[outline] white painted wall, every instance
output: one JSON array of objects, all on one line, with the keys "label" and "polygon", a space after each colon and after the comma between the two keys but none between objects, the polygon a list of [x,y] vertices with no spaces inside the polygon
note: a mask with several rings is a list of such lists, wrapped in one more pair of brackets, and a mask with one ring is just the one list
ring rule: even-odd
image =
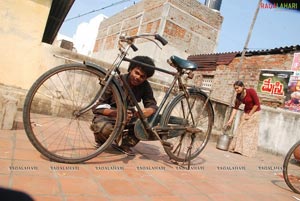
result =
[{"label": "white painted wall", "polygon": [[262,109],[259,134],[259,144],[258,142],[259,147],[269,151],[277,154],[281,154],[285,155],[293,144],[300,140],[300,114],[296,112],[293,112],[279,108],[276,109],[268,107],[263,106]]}]

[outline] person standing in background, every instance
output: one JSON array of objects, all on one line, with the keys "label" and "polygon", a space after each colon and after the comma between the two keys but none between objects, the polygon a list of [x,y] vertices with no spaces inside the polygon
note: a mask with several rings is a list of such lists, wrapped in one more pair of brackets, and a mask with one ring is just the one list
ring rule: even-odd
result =
[{"label": "person standing in background", "polygon": [[254,89],[250,88],[245,88],[243,81],[236,81],[233,86],[236,92],[236,96],[235,103],[234,107],[226,126],[231,126],[236,115],[238,109],[241,104],[245,105],[244,109],[244,113],[242,114],[241,119],[237,128],[234,136],[229,146],[229,151],[236,152],[248,157],[254,157],[257,151],[258,137],[259,129],[260,109],[261,111],[259,99],[257,93]]}]

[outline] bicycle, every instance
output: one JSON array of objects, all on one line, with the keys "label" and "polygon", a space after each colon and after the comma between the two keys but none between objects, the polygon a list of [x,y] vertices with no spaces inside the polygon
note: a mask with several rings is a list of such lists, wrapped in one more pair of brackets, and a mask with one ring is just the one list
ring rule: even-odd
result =
[{"label": "bicycle", "polygon": [[[146,141],[159,140],[168,156],[178,162],[187,162],[190,166],[190,161],[199,155],[209,140],[214,120],[214,114],[211,102],[207,94],[195,87],[188,87],[183,82],[182,76],[185,75],[192,80],[193,72],[197,67],[195,63],[173,56],[168,60],[169,64],[178,70],[174,72],[137,62],[126,57],[131,47],[134,51],[138,50],[134,43],[136,39],[149,40],[161,48],[157,41],[164,45],[168,42],[158,34],[142,34],[133,36],[120,36],[118,43],[120,53],[108,70],[95,64],[88,62],[61,65],[47,71],[37,79],[28,92],[25,100],[23,112],[23,120],[26,133],[33,146],[43,155],[53,161],[64,163],[81,163],[93,158],[101,153],[122,135],[126,119],[128,106],[125,99],[127,94],[132,100],[139,114],[139,118],[135,125],[140,139]],[[123,61],[134,62],[173,76],[173,80],[156,112],[152,118],[145,118],[138,103],[126,81],[122,80],[120,66]],[[116,104],[117,115],[113,131],[107,140],[100,147],[95,148],[95,141],[93,133],[89,127],[94,117],[91,109],[108,89],[112,91]],[[172,99],[167,102],[171,93],[175,93]],[[124,86],[120,85],[121,81]]]},{"label": "bicycle", "polygon": [[291,190],[296,193],[300,194],[300,140],[293,145],[287,153],[284,160],[283,167],[283,176],[286,183]]}]

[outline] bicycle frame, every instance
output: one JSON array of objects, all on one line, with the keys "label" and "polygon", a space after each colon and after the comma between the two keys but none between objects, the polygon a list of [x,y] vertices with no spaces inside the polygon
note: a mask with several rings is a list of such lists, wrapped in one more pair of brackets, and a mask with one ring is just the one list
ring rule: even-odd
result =
[{"label": "bicycle frame", "polygon": [[[153,129],[152,128],[154,123],[157,119],[162,109],[176,84],[177,81],[178,83],[179,89],[185,93],[187,96],[188,94],[186,88],[183,83],[181,79],[182,72],[178,71],[177,72],[173,72],[157,67],[156,67],[132,60],[125,57],[124,56],[124,61],[132,62],[138,64],[138,65],[142,65],[146,67],[151,68],[156,70],[173,76],[174,77],[171,83],[171,85],[165,94],[157,110],[154,114],[152,119],[150,123],[147,122],[139,105],[130,87],[124,78],[120,77],[124,85],[126,91],[129,93],[131,100],[134,104],[137,110],[139,115],[139,119],[140,119],[144,127],[147,132],[153,134],[160,140],[161,140],[157,132]],[[175,128],[180,130],[185,129],[182,127]],[[189,104],[189,108],[191,108],[190,106]]]},{"label": "bicycle frame", "polygon": [[[136,108],[139,115],[139,118],[147,132],[154,135],[160,139],[157,133],[152,129],[154,122],[156,122],[159,116],[159,114],[162,110],[167,101],[167,100],[175,86],[178,82],[179,89],[185,93],[188,99],[188,92],[181,79],[182,72],[179,71],[175,72],[170,71],[157,67],[146,64],[124,57],[122,61],[132,62],[150,68],[152,68],[156,70],[173,76],[174,77],[172,81],[170,86],[164,96],[157,110],[153,115],[154,116],[149,123],[144,116],[142,110],[137,101],[131,89],[126,80],[120,76],[121,74],[118,68],[119,64],[115,66],[114,70],[110,70],[111,74],[110,76],[106,76],[106,82],[104,77],[100,82],[102,86],[99,91],[97,95],[90,104],[86,107],[77,112],[76,115],[79,116],[84,113],[90,110],[93,106],[97,104],[97,100],[99,100],[108,86],[110,82],[115,82],[116,85],[120,85],[114,81],[117,75],[122,81],[124,88],[122,90],[120,86],[117,87],[121,90],[119,91],[123,90],[128,93],[131,100]],[[183,127],[176,127],[176,131],[177,130],[183,130],[187,128]],[[125,115],[127,110],[127,105],[124,105],[124,109]],[[90,66],[93,64],[86,63],[86,65]],[[93,66],[98,69],[98,66]],[[162,129],[166,131],[166,128]],[[190,104],[188,107],[191,108]],[[126,119],[126,115],[124,119]],[[171,129],[175,130],[175,128]]]},{"label": "bicycle frame", "polygon": [[[168,42],[158,34],[143,34],[131,36],[119,36],[119,48],[120,52],[112,64],[110,68],[106,69],[96,64],[88,62],[59,65],[47,71],[38,78],[31,87],[24,101],[23,116],[24,128],[31,143],[42,155],[56,162],[69,163],[81,163],[95,157],[104,151],[111,145],[121,146],[128,135],[134,134],[137,139],[143,141],[159,140],[170,159],[179,162],[188,162],[188,168],[191,161],[199,155],[206,145],[209,139],[213,123],[213,109],[208,96],[198,88],[186,85],[184,76],[193,79],[193,71],[197,69],[197,65],[174,55],[168,60],[168,64],[177,70],[168,69],[168,70],[143,63],[127,58],[129,48],[137,50],[134,44],[135,39],[141,38],[150,40],[158,45],[157,40],[164,46]],[[138,103],[128,80],[128,76],[123,75],[120,68],[123,61],[132,63],[133,65],[152,69],[172,76],[170,85],[166,90],[163,99],[158,106],[156,111],[150,116],[145,116],[142,111],[143,107]],[[109,113],[112,125],[107,128],[111,131],[109,136],[105,139],[98,139],[102,133],[97,131],[98,121],[102,123],[101,115]],[[137,122],[128,121],[128,111],[134,106]],[[93,110],[103,107],[102,103],[111,105],[111,110]],[[56,96],[57,91],[61,91],[61,98]],[[124,131],[128,127],[128,132]]]},{"label": "bicycle frame", "polygon": [[[122,47],[120,48],[121,54],[117,57],[113,63],[111,68],[107,71],[105,76],[100,82],[101,87],[94,100],[86,107],[75,113],[75,115],[78,116],[88,111],[97,104],[97,100],[99,100],[102,96],[110,83],[113,82],[117,85],[120,85],[115,81],[116,76],[123,81],[124,90],[128,93],[131,100],[136,108],[139,115],[139,119],[140,119],[147,133],[155,135],[159,140],[163,143],[157,132],[153,129],[153,125],[156,121],[162,109],[175,86],[177,82],[178,84],[179,90],[183,92],[188,100],[189,95],[188,94],[187,89],[183,83],[181,77],[184,73],[184,69],[177,69],[177,72],[168,71],[162,68],[157,67],[133,60],[126,57],[128,51],[131,48],[135,49],[137,47],[133,47],[133,40],[124,48],[120,44],[120,40],[118,45]],[[121,73],[119,69],[120,66],[123,61],[131,62],[140,65],[168,74],[174,77],[169,88],[163,98],[157,110],[154,114],[152,120],[148,123],[130,87],[124,78],[122,78]],[[123,121],[124,126],[126,122],[127,108],[127,103],[123,110],[125,115]],[[190,113],[186,115],[191,115],[194,124],[194,119],[191,113],[191,104],[187,101]],[[187,128],[181,127],[172,128],[172,130],[184,130]],[[118,86],[121,94],[122,88]],[[169,130],[166,128],[160,128],[164,130]],[[96,67],[99,69],[101,67]]]}]

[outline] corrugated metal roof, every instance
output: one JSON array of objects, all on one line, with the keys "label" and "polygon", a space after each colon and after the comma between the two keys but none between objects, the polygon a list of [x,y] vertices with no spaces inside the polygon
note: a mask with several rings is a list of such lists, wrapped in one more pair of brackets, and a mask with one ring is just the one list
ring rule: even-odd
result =
[{"label": "corrugated metal roof", "polygon": [[226,65],[228,64],[235,58],[238,53],[226,53],[224,54],[213,54],[201,55],[197,55],[189,56],[187,59],[194,62],[198,65],[198,70],[207,71],[212,71],[216,70],[217,65]]},{"label": "corrugated metal roof", "polygon": [[[259,55],[263,55],[280,54],[292,53],[293,52],[300,51],[300,45],[295,45],[293,46],[288,46],[276,48],[270,49],[260,50],[248,51],[246,52],[246,56]],[[241,55],[241,51],[240,54],[238,55]]]},{"label": "corrugated metal roof", "polygon": [[[198,70],[205,71],[212,71],[216,70],[217,65],[226,65],[230,63],[234,58],[242,55],[242,52],[228,52],[224,53],[216,53],[208,54],[194,55],[190,55],[187,59],[194,62],[198,65]],[[296,45],[294,46],[289,46],[271,49],[262,50],[246,51],[245,56],[261,55],[282,54],[290,53],[300,51],[300,45]]]},{"label": "corrugated metal roof", "polygon": [[69,11],[73,4],[75,0],[53,0],[52,3],[49,14],[48,18],[43,37],[42,42],[52,44],[64,20]]}]

